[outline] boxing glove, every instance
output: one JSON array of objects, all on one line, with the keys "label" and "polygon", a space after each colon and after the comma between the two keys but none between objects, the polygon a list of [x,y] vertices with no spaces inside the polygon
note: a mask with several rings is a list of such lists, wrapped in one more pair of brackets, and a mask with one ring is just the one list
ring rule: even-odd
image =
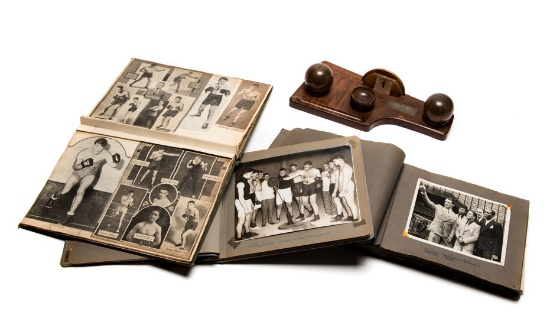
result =
[{"label": "boxing glove", "polygon": [[83,160],[81,163],[82,168],[88,167],[93,165],[93,160],[92,158],[88,158],[88,159]]}]

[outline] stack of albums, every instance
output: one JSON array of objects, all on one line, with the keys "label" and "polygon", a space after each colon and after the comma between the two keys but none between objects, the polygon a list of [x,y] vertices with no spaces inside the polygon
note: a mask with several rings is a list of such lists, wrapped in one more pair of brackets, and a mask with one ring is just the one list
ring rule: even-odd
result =
[{"label": "stack of albums", "polygon": [[[405,153],[394,145],[337,136],[330,133],[309,129],[281,130],[268,150],[244,154],[242,162],[235,170],[207,237],[211,242],[201,250],[205,261],[222,262],[255,256],[282,253],[292,250],[353,242],[359,251],[420,269],[471,285],[510,298],[520,298],[523,288],[523,273],[529,206],[529,201],[521,199],[466,182],[433,173],[405,164]],[[344,154],[345,161],[352,164],[359,217],[354,221],[335,221],[334,208],[328,213],[320,190],[316,199],[320,219],[315,221],[315,214],[298,223],[295,229],[275,229],[268,224],[249,240],[235,242],[235,228],[238,221],[235,203],[235,179],[251,165],[273,176],[282,168],[290,169],[290,164],[295,163],[302,169],[302,164],[309,161],[322,172],[323,164],[332,159],[334,154]],[[61,262],[63,266],[94,264],[107,262],[143,260],[143,257],[73,241],[66,241]],[[278,225],[288,228],[283,207]],[[446,201],[451,202],[450,213],[441,217]],[[299,216],[297,203],[292,202],[293,217]],[[260,214],[257,223],[264,218]]]},{"label": "stack of albums", "polygon": [[[89,115],[81,117],[81,122],[41,192],[19,226],[23,228],[68,239],[74,239],[185,265],[193,265],[199,253],[236,161],[240,156],[272,89],[271,85],[243,79],[197,71],[138,59],[132,59]],[[182,240],[181,236],[184,229],[189,230]]]}]

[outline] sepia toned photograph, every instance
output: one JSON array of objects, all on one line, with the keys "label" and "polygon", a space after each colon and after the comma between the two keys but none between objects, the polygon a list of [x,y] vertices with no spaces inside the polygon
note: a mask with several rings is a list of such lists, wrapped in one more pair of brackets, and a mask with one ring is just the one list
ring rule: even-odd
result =
[{"label": "sepia toned photograph", "polygon": [[95,232],[96,235],[117,240],[122,239],[122,234],[128,227],[131,220],[136,214],[147,195],[148,190],[143,188],[138,188],[126,185],[120,185],[116,192],[114,194],[112,200],[109,204]]},{"label": "sepia toned photograph", "polygon": [[351,146],[339,146],[337,147],[303,152],[243,163],[236,169],[235,178],[234,241],[265,237],[323,227],[361,222],[363,219],[359,210]]},{"label": "sepia toned photograph", "polygon": [[92,232],[101,216],[103,209],[109,200],[129,162],[129,157],[137,143],[84,133],[76,133],[66,149],[38,197],[26,216],[40,221],[57,224],[57,228],[67,227]]},{"label": "sepia toned photograph", "polygon": [[412,201],[409,218],[405,229],[409,237],[470,257],[497,264],[504,265],[505,254],[511,210],[507,205],[427,181],[419,178],[416,188],[415,197]]},{"label": "sepia toned photograph", "polygon": [[196,244],[199,232],[203,229],[208,214],[212,211],[216,198],[219,194],[223,178],[227,173],[230,159],[177,148],[145,143],[140,143],[135,152],[117,190],[109,202],[94,234],[97,237],[122,241],[130,241],[139,245],[153,247],[171,253],[189,253]]},{"label": "sepia toned photograph", "polygon": [[241,80],[223,76],[213,75],[207,83],[206,87],[188,113],[184,118],[180,127],[184,129],[199,130],[207,130],[212,127],[212,126],[220,116],[222,111],[226,108],[230,100],[234,97],[236,89],[241,82]]},{"label": "sepia toned photograph", "polygon": [[198,232],[204,228],[206,216],[210,208],[211,204],[207,202],[191,198],[181,197],[181,198],[171,217],[171,222],[170,229],[167,234],[162,247],[168,250],[172,250],[180,252],[189,252],[193,247],[197,239]]},{"label": "sepia toned photograph", "polygon": [[259,110],[261,102],[264,98],[269,88],[265,85],[249,81],[243,81],[237,90],[235,95],[220,116],[216,123],[221,126],[231,129],[238,129],[242,130],[247,127],[254,116],[255,112]]},{"label": "sepia toned photograph", "polygon": [[166,209],[160,206],[149,206],[142,209],[134,216],[129,224],[130,228],[125,235],[124,240],[143,246],[156,248],[160,247],[161,243],[169,228],[170,224],[170,215]]},{"label": "sepia toned photograph", "polygon": [[133,59],[89,116],[97,119],[125,124],[156,131],[188,135],[195,132],[208,132],[215,126],[228,130],[241,131],[246,130],[262,106],[271,89],[270,85],[246,80],[154,63],[137,59]]}]

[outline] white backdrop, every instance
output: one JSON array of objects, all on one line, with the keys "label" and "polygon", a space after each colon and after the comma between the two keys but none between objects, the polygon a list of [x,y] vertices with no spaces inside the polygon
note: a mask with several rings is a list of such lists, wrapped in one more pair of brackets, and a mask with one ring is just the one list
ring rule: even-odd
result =
[{"label": "white backdrop", "polygon": [[[548,62],[547,32],[550,27],[543,2],[531,1],[300,1],[286,2],[242,1],[107,1],[79,2],[53,1],[13,1],[3,5],[0,36],[3,49],[0,54],[3,125],[2,198],[4,214],[1,223],[3,321],[27,327],[42,325],[64,327],[106,325],[244,327],[295,327],[299,326],[344,327],[353,324],[378,326],[383,324],[420,326],[507,325],[546,319],[545,307],[548,293],[547,262],[548,148],[543,141],[549,139]],[[282,128],[313,128],[397,145],[407,153],[406,163],[487,187],[531,201],[524,296],[518,301],[512,301],[436,276],[352,252],[307,252],[231,264],[198,266],[188,269],[169,264],[119,265],[63,269],[59,264],[63,241],[16,228],[38,194],[79,123],[79,116],[89,114],[131,57],[273,84],[274,90],[246,150],[265,149]],[[288,107],[288,99],[300,84],[308,66],[324,59],[362,75],[373,67],[393,70],[403,81],[408,95],[424,100],[433,93],[444,92],[454,100],[456,117],[448,139],[443,142],[397,126],[384,125],[365,133]]]}]

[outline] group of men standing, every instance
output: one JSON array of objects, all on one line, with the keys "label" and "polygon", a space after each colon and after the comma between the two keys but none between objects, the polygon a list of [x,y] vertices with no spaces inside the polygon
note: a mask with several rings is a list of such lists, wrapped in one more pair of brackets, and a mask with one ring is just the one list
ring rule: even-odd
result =
[{"label": "group of men standing", "polygon": [[[321,220],[319,205],[317,203],[317,195],[321,192],[325,214],[332,216],[329,222],[346,221],[358,221],[359,217],[355,197],[355,184],[353,180],[353,168],[346,163],[342,155],[336,155],[330,161],[323,164],[323,169],[314,168],[312,161],[306,160],[300,170],[297,164],[289,165],[289,171],[285,168],[280,168],[277,177],[272,177],[271,174],[250,168],[244,170],[235,182],[235,206],[237,211],[236,240],[258,236],[250,229],[259,228],[256,218],[261,211],[262,218],[261,227],[265,227],[268,223],[272,225],[280,223],[281,214],[286,217],[285,226],[290,226],[306,220],[306,210],[308,214],[307,217],[314,216],[309,222],[315,222]],[[299,214],[294,218],[293,201]]]},{"label": "group of men standing", "polygon": [[428,241],[433,243],[445,245],[463,253],[473,255],[494,261],[500,261],[503,241],[503,228],[501,223],[497,222],[495,210],[478,208],[477,210],[469,209],[463,205],[459,205],[458,210],[458,214],[453,212],[454,202],[452,198],[446,198],[443,205],[436,204],[430,200],[426,191],[426,187],[422,184],[419,189],[424,202],[435,211],[434,218],[427,228],[429,232]]}]

